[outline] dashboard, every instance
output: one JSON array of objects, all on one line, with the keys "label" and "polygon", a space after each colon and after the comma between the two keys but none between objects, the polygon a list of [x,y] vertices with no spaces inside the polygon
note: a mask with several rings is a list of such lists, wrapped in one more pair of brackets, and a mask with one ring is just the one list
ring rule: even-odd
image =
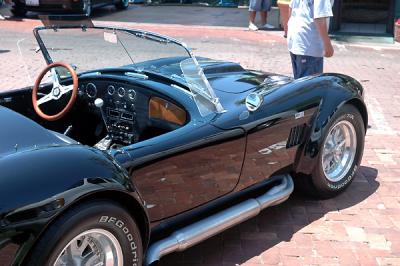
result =
[{"label": "dashboard", "polygon": [[[143,139],[143,134],[146,130],[157,131],[151,127],[164,128],[166,132],[172,130],[185,124],[187,120],[187,114],[185,110],[170,100],[165,99],[161,94],[151,89],[127,82],[103,79],[89,80],[80,80],[79,91],[79,96],[93,112],[101,113],[102,118],[107,130],[107,137],[113,144],[129,145]],[[100,108],[95,105],[96,99],[100,99],[104,102]]]},{"label": "dashboard", "polygon": [[[146,95],[140,87],[137,87],[127,83],[102,80],[97,80],[95,81],[81,82],[79,89],[80,94],[91,109],[100,109],[101,115],[108,132],[108,137],[115,143],[126,145],[137,142],[142,129],[141,126],[145,121],[148,108],[149,95]],[[100,107],[96,107],[95,104],[96,99],[102,99],[104,104]]]}]

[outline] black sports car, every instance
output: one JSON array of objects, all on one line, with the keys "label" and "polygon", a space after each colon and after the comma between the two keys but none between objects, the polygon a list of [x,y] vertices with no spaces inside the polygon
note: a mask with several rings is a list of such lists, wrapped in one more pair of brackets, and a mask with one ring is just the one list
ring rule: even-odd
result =
[{"label": "black sports car", "polygon": [[13,0],[13,6],[10,11],[16,16],[25,16],[27,11],[54,12],[65,12],[82,13],[90,16],[91,12],[93,8],[100,7],[113,4],[119,9],[126,9],[129,5],[129,0],[57,0],[59,1],[51,0]]},{"label": "black sports car", "polygon": [[[184,250],[220,232],[260,213],[263,209],[285,201],[297,185],[315,197],[329,198],[339,194],[351,184],[361,160],[367,123],[367,111],[363,99],[363,87],[352,78],[341,74],[324,74],[296,80],[277,74],[248,70],[235,63],[195,57],[186,45],[174,39],[145,31],[95,26],[89,20],[59,24],[47,19],[45,26],[33,30],[39,47],[48,65],[39,76],[34,86],[0,94],[0,248],[17,251],[11,263],[20,265],[150,265],[168,253]],[[51,82],[41,82],[49,71]]]}]

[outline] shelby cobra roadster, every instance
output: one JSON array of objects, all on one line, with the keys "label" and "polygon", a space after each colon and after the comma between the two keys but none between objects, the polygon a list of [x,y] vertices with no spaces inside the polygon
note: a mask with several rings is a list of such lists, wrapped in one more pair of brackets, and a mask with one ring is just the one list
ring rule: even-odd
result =
[{"label": "shelby cobra roadster", "polygon": [[361,84],[349,76],[338,74],[323,74],[295,80],[287,76],[245,69],[239,64],[195,56],[185,44],[174,39],[145,31],[95,25],[89,20],[72,21],[61,23],[48,19],[43,25],[33,30],[39,48],[31,52],[42,53],[47,64],[33,86],[0,93],[0,248],[15,250],[10,263],[16,265],[149,265],[158,262],[163,255],[186,249],[218,233],[258,214],[264,209],[285,201],[293,191],[295,185],[313,197],[330,198],[342,192],[352,183],[362,158],[367,121],[367,112]]}]

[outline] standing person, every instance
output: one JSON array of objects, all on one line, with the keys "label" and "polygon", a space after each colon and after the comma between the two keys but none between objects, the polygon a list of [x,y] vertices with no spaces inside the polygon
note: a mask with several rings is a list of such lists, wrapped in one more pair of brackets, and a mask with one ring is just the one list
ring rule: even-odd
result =
[{"label": "standing person", "polygon": [[323,57],[333,57],[334,51],[328,32],[328,18],[333,16],[332,11],[332,5],[330,0],[291,0],[289,11],[290,16],[288,26],[288,48],[290,52],[294,76],[295,79],[314,74],[318,74],[323,72]]},{"label": "standing person", "polygon": [[275,28],[274,27],[274,26],[267,23],[267,12],[270,11],[271,7],[271,0],[250,0],[249,5],[249,30],[251,30],[255,31],[259,29],[255,24],[256,14],[256,12],[260,12],[261,18],[262,28],[271,29]]},{"label": "standing person", "polygon": [[281,23],[284,29],[284,35],[285,39],[287,37],[287,33],[289,16],[289,5],[291,1],[292,0],[278,0],[277,2],[280,12],[280,17]]},{"label": "standing person", "polygon": [[[7,5],[10,5],[12,2],[12,0],[0,0],[0,9],[4,6],[4,9],[2,10],[0,10],[0,16],[0,20],[5,20],[7,16],[6,17],[2,15],[5,13],[7,13],[6,9],[7,9]],[[6,12],[4,12],[5,10]]]}]

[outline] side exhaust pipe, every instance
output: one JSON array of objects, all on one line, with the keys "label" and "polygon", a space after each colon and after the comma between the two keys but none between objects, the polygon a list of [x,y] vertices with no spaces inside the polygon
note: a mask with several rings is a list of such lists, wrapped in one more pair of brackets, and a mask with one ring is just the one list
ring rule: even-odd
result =
[{"label": "side exhaust pipe", "polygon": [[149,248],[146,254],[145,261],[145,265],[150,265],[157,261],[162,257],[173,252],[186,250],[194,245],[207,239],[223,231],[257,215],[264,209],[271,206],[277,205],[288,199],[294,188],[293,179],[288,175],[283,175],[279,184],[271,188],[264,194],[256,198],[249,199],[213,215],[176,231],[166,238],[153,243]]}]

